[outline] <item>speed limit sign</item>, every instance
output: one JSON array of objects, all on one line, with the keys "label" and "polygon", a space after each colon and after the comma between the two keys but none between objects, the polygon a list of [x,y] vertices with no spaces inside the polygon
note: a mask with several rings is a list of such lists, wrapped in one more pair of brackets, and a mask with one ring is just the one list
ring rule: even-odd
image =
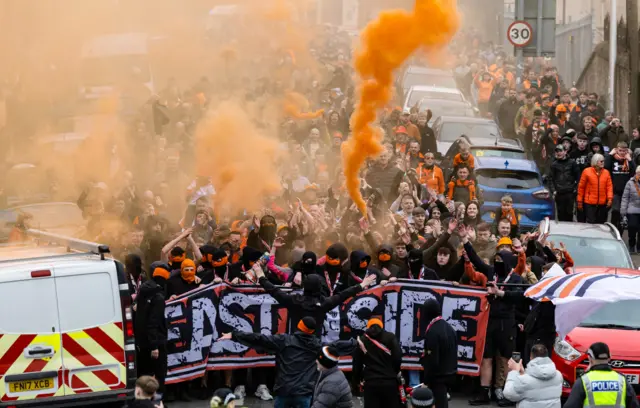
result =
[{"label": "speed limit sign", "polygon": [[524,21],[515,21],[509,25],[507,35],[510,43],[516,47],[524,47],[528,45],[532,40],[533,36],[532,35],[533,30],[530,24]]}]

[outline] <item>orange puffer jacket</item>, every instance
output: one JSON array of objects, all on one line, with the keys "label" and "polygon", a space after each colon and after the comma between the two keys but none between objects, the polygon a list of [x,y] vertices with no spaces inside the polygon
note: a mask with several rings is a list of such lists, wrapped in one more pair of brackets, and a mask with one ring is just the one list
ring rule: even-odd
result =
[{"label": "orange puffer jacket", "polygon": [[613,189],[611,176],[608,170],[604,169],[597,173],[594,167],[589,167],[584,170],[580,179],[578,187],[578,191],[577,202],[581,204],[596,205],[611,205],[613,198]]}]

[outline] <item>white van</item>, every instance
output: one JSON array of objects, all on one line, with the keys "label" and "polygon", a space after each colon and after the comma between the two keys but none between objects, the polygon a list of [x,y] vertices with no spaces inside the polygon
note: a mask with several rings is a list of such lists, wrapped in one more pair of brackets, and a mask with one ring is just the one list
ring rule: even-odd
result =
[{"label": "white van", "polygon": [[0,247],[0,372],[0,407],[63,406],[87,406],[104,403],[123,404],[133,397],[136,375],[131,299],[122,264],[107,257],[109,250],[106,246],[30,229],[27,234],[34,240],[27,243]]}]

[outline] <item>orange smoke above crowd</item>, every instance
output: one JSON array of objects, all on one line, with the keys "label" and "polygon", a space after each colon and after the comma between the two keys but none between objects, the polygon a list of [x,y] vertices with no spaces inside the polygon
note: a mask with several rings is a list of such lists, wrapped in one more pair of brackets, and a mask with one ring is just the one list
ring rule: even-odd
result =
[{"label": "orange smoke above crowd", "polygon": [[369,23],[361,34],[361,44],[355,58],[355,69],[359,77],[358,100],[351,122],[353,135],[344,146],[343,151],[344,172],[348,191],[362,214],[366,214],[366,204],[360,192],[359,172],[366,159],[375,157],[383,151],[381,141],[383,137],[382,130],[372,126],[378,111],[386,107],[392,98],[394,73],[416,50],[421,49],[424,53],[437,52],[447,45],[459,27],[459,18],[454,0],[416,0],[414,8],[411,12],[400,10],[382,12],[377,19]]}]

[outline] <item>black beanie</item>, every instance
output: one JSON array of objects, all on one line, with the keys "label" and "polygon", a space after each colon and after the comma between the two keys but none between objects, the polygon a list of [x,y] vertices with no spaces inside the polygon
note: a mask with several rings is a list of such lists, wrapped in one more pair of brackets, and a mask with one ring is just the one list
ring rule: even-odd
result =
[{"label": "black beanie", "polygon": [[324,367],[328,369],[335,367],[339,363],[338,353],[335,347],[331,346],[323,346],[318,356],[318,362]]},{"label": "black beanie", "polygon": [[411,405],[415,407],[430,407],[434,405],[434,399],[432,391],[428,388],[423,386],[424,387],[414,388],[411,394]]},{"label": "black beanie", "polygon": [[326,255],[334,259],[340,259],[341,262],[344,262],[349,256],[349,252],[346,247],[346,246],[340,243],[335,243],[330,246],[326,251]]},{"label": "black beanie", "polygon": [[322,280],[320,276],[316,274],[309,274],[304,278],[303,282],[303,286],[304,294],[313,295],[320,294],[323,285]]}]

